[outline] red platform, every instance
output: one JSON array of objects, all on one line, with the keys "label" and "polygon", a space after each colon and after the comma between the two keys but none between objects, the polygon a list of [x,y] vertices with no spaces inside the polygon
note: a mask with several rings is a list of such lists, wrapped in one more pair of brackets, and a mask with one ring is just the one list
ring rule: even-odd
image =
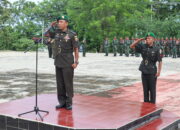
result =
[{"label": "red platform", "polygon": [[[175,75],[167,76],[158,79],[157,84],[157,106],[153,104],[147,103],[142,103],[143,99],[143,92],[141,83],[137,83],[129,86],[122,87],[105,92],[104,93],[108,95],[109,98],[93,96],[77,95],[74,96],[73,110],[69,111],[64,109],[59,110],[55,110],[55,106],[58,104],[56,94],[45,94],[39,96],[39,108],[50,112],[49,114],[44,116],[44,122],[50,124],[65,126],[73,128],[86,129],[115,129],[125,125],[136,120],[140,119],[148,114],[158,110],[162,107],[164,110],[159,118],[152,121],[139,128],[138,130],[158,130],[162,129],[176,121],[180,119],[180,85],[180,74]],[[34,106],[35,97],[28,97],[26,98],[6,103],[0,104],[0,115],[7,115],[17,117],[18,114],[32,110]],[[21,116],[25,119],[36,120],[35,112]]]},{"label": "red platform", "polygon": [[[146,103],[135,102],[118,99],[105,98],[101,97],[90,96],[76,95],[74,98],[73,109],[72,111],[64,110],[66,109],[55,110],[55,107],[57,103],[56,95],[54,94],[46,94],[44,95],[40,95],[39,98],[39,108],[50,112],[49,114],[44,116],[44,122],[56,125],[66,126],[74,128],[84,129],[91,128],[89,129],[99,128],[103,129],[107,128],[109,129],[114,128],[118,128],[127,124],[132,121],[142,117],[147,114],[158,110],[160,108],[157,108],[154,104]],[[27,98],[18,100],[5,103],[0,105],[0,112],[1,114],[10,115],[15,117],[19,114],[33,109],[34,105],[34,97],[29,97]],[[36,118],[35,113],[31,113],[21,116],[26,119],[36,120]],[[41,114],[44,115],[44,113]]]}]

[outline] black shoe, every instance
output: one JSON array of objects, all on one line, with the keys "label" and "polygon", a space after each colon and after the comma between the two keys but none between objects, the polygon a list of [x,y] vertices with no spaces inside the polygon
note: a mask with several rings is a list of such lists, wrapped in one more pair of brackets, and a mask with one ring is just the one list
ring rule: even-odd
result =
[{"label": "black shoe", "polygon": [[68,110],[72,110],[72,105],[66,105],[66,109]]},{"label": "black shoe", "polygon": [[67,106],[64,104],[59,104],[61,105],[57,105],[56,108],[57,109],[65,108]]}]

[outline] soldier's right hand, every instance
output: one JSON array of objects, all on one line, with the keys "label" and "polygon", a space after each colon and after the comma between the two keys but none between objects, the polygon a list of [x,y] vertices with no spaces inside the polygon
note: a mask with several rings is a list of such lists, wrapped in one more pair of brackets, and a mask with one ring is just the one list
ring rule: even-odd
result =
[{"label": "soldier's right hand", "polygon": [[144,38],[139,38],[141,39],[137,39],[140,41],[145,40]]},{"label": "soldier's right hand", "polygon": [[51,26],[55,26],[57,22],[58,21],[53,21],[51,24]]}]

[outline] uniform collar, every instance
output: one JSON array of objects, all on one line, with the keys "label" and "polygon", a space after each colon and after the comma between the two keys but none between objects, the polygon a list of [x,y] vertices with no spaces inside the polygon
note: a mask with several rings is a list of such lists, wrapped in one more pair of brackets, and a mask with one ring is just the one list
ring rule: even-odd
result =
[{"label": "uniform collar", "polygon": [[150,48],[154,48],[154,44],[151,46],[150,46],[146,44],[146,47]]}]

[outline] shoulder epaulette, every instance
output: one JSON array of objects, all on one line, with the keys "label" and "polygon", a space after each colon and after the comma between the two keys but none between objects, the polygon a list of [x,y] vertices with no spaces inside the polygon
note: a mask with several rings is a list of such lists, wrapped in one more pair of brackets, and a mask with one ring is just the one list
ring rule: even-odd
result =
[{"label": "shoulder epaulette", "polygon": [[76,32],[75,32],[71,30],[68,31],[74,35],[77,35]]}]

